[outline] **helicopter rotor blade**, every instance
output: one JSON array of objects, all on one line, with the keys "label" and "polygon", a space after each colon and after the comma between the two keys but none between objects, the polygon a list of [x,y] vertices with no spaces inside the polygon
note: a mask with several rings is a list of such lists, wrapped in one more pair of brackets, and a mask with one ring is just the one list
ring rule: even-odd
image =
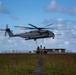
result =
[{"label": "helicopter rotor blade", "polygon": [[6,29],[8,29],[8,24],[6,24]]},{"label": "helicopter rotor blade", "polygon": [[39,28],[31,24],[27,24],[29,25],[37,29]]},{"label": "helicopter rotor blade", "polygon": [[26,29],[35,29],[39,30],[46,29],[53,29],[51,28],[47,28],[45,27],[49,26],[53,24],[50,24],[46,26],[42,27],[38,27],[34,25],[30,24],[27,24],[33,27],[29,27],[19,26],[15,26],[13,27],[17,27],[23,30]]},{"label": "helicopter rotor blade", "polygon": [[50,28],[45,28],[47,27],[51,25],[52,25],[54,24],[50,24],[43,27],[38,27],[34,25],[30,24],[29,25],[33,27],[34,27],[34,28],[39,30],[44,29],[52,29]]},{"label": "helicopter rotor blade", "polygon": [[19,26],[13,26],[21,29],[37,29],[35,28],[29,27]]},{"label": "helicopter rotor blade", "polygon": [[34,27],[34,28],[39,30],[44,29],[48,29],[43,27],[38,27],[31,24],[28,24],[33,27]]},{"label": "helicopter rotor blade", "polygon": [[5,29],[0,29],[0,31],[5,31]]},{"label": "helicopter rotor blade", "polygon": [[4,36],[8,35],[7,34],[7,32],[5,32]]},{"label": "helicopter rotor blade", "polygon": [[30,27],[18,26],[13,26],[21,29],[39,29],[37,30],[46,29],[51,29],[49,28],[45,28],[41,27],[37,28],[39,27],[35,28]]},{"label": "helicopter rotor blade", "polygon": [[54,24],[49,24],[45,26],[43,27],[47,27],[52,25]]}]

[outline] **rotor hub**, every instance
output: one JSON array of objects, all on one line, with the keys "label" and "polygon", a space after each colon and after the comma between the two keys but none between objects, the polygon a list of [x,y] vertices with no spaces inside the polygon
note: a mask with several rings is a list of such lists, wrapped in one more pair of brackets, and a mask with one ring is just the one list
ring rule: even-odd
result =
[{"label": "rotor hub", "polygon": [[7,27],[6,32],[11,30],[8,28]]}]

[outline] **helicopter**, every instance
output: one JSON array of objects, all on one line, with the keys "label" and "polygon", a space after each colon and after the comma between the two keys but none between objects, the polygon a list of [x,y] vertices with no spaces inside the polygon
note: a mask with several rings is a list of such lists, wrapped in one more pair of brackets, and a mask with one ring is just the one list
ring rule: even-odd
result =
[{"label": "helicopter", "polygon": [[[7,26],[9,25],[6,25],[6,29],[0,29],[0,31],[5,31],[5,36],[6,36],[8,32],[9,37],[20,37],[26,39],[24,40],[29,40],[34,39],[35,42],[37,39],[44,38],[50,38],[54,39],[55,37],[55,36],[54,32],[47,30],[50,29],[45,27],[47,26],[43,27],[38,27],[34,25],[30,24],[27,24],[32,27],[17,26],[13,26],[15,27],[27,29],[31,29],[31,31],[23,33],[15,34],[13,34],[9,27]],[[50,25],[46,25],[49,26],[53,24],[48,24]]]}]

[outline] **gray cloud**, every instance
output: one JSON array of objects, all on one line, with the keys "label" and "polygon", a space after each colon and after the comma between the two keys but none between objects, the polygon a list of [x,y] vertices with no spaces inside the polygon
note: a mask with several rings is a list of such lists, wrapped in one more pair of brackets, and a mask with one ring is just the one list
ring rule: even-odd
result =
[{"label": "gray cloud", "polygon": [[[46,19],[43,21],[43,24],[44,24],[46,25],[50,23],[53,23],[54,24],[53,27],[52,26],[50,30],[53,31],[54,33],[56,33],[56,34],[62,34],[61,36],[56,36],[55,39],[48,39],[48,40],[45,39],[45,44],[46,46],[49,47],[50,44],[51,44],[51,47],[56,47],[57,48],[57,47],[62,47],[68,49],[68,50],[71,50],[72,49],[74,51],[75,49],[74,48],[76,48],[75,46],[76,46],[76,30],[74,26],[75,26],[74,23],[76,22],[71,20],[64,20],[62,18],[58,18],[58,19],[52,19],[50,18],[50,19]],[[53,29],[52,29],[53,28]],[[52,42],[52,43],[51,43]],[[74,48],[73,47],[74,47]]]},{"label": "gray cloud", "polygon": [[7,9],[3,6],[1,0],[0,3],[0,13],[7,14],[9,14],[10,13],[8,9]]},{"label": "gray cloud", "polygon": [[76,15],[76,6],[72,7],[64,7],[60,5],[60,7],[56,2],[56,0],[51,0],[50,4],[47,6],[47,9],[50,13],[51,11],[56,12],[60,12],[69,14]]},{"label": "gray cloud", "polygon": [[18,17],[14,15],[10,15],[10,17],[14,20],[18,20],[19,18]]},{"label": "gray cloud", "polygon": [[51,19],[45,19],[42,23],[45,25],[51,24],[52,23],[54,27],[55,28],[63,30],[69,30],[73,29],[76,23],[76,21],[70,20],[64,20],[61,18],[53,19],[49,18]]},{"label": "gray cloud", "polygon": [[6,8],[4,6],[1,1],[1,0],[0,1],[0,13],[5,14],[9,14],[9,17],[14,20],[18,20],[19,18],[16,16],[11,14],[11,12]]}]

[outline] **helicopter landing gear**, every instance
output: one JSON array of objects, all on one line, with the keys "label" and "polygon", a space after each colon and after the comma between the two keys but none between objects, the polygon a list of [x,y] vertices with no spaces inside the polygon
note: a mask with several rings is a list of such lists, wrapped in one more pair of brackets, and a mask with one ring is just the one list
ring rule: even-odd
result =
[{"label": "helicopter landing gear", "polygon": [[33,40],[36,41],[36,39]]},{"label": "helicopter landing gear", "polygon": [[54,39],[54,35],[52,38]]},{"label": "helicopter landing gear", "polygon": [[45,32],[47,33],[47,36],[49,36],[49,31]]}]

